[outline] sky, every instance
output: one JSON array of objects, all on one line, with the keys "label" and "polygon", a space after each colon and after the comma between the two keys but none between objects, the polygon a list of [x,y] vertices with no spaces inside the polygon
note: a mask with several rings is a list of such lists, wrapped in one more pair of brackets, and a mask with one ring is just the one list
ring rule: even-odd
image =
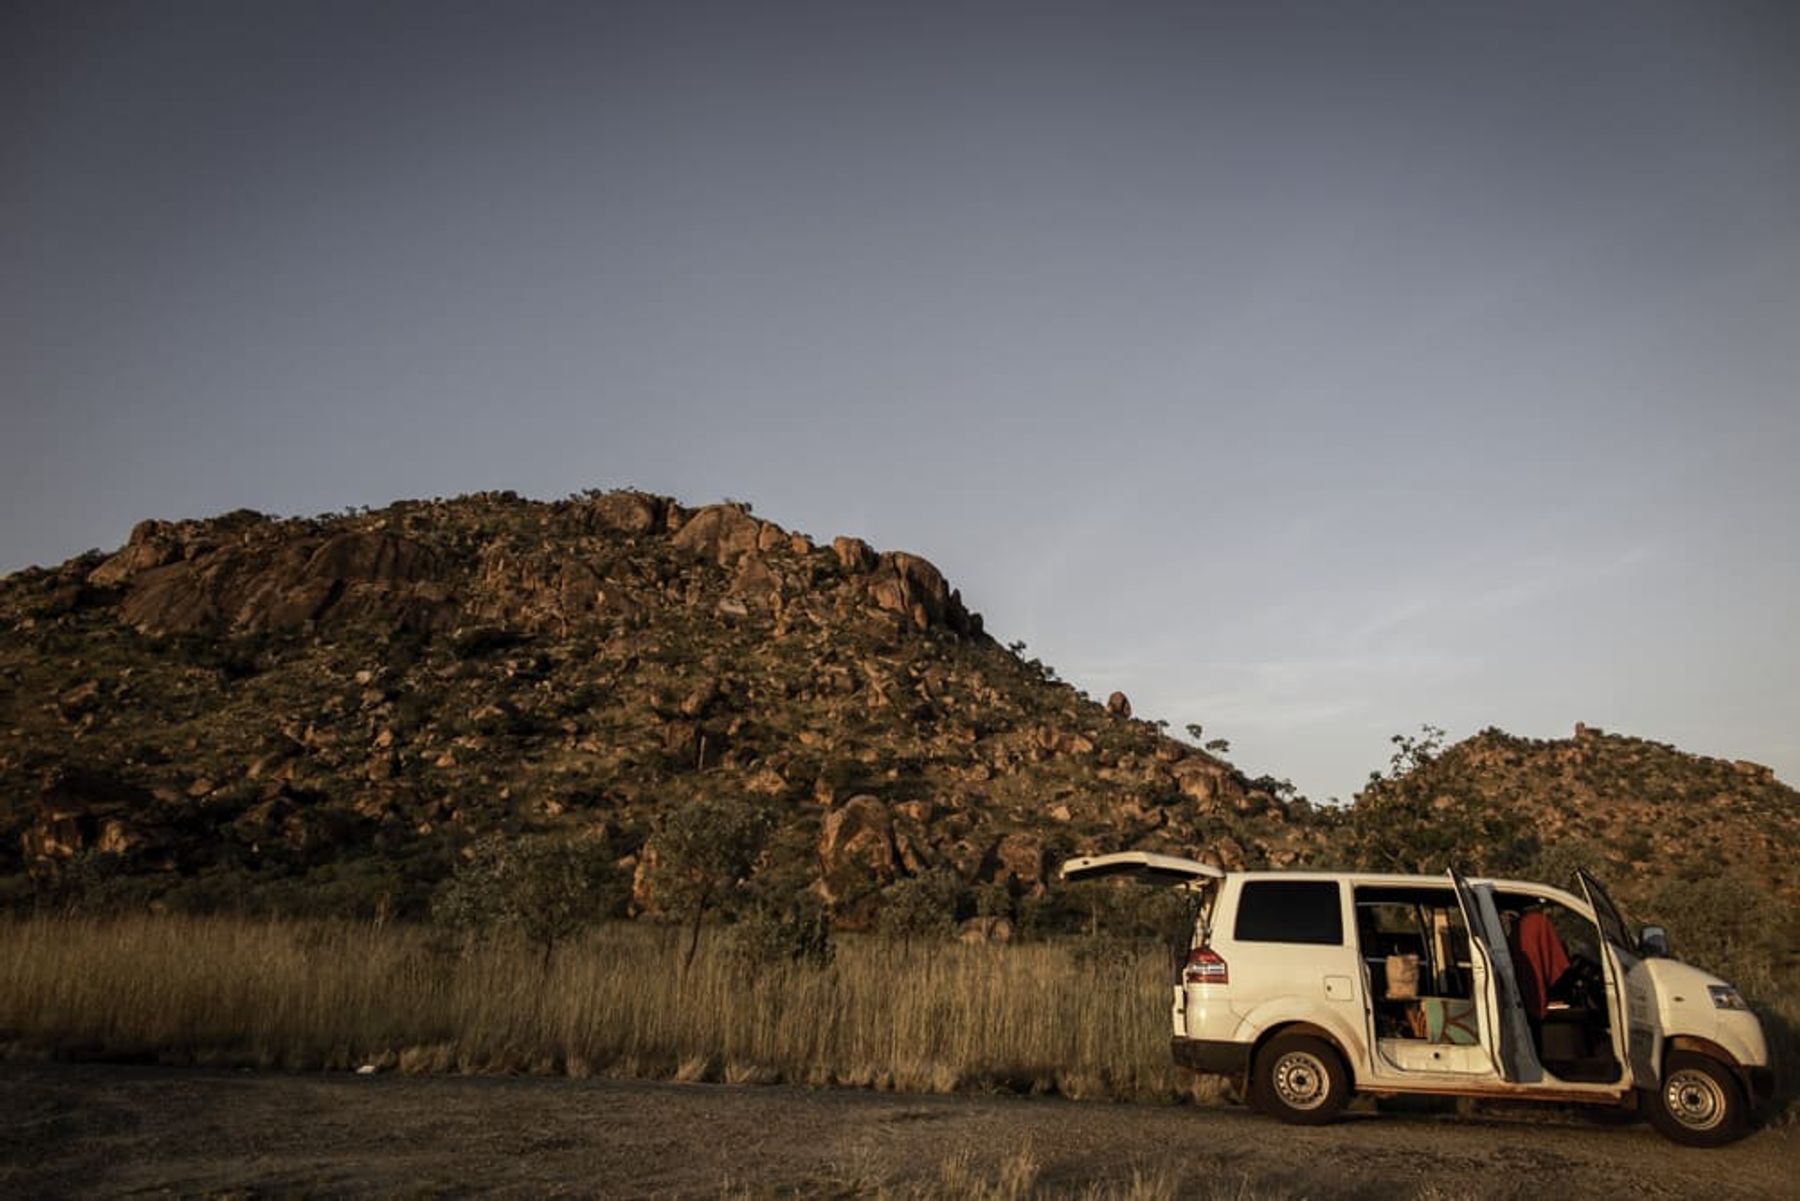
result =
[{"label": "sky", "polygon": [[1098,697],[1123,689],[1139,715],[1226,739],[1240,768],[1288,778],[1313,799],[1349,798],[1388,757],[1390,736],[1432,723],[1457,740],[1492,724],[1529,737],[1566,737],[1578,721],[1800,776],[1800,6],[1750,3],[720,3],[0,2],[0,572],[120,545],[134,522],[252,508],[286,516],[502,487],[547,500],[589,487],[639,486],[695,505],[729,497],[822,539],[846,532],[936,561],[994,633]]}]

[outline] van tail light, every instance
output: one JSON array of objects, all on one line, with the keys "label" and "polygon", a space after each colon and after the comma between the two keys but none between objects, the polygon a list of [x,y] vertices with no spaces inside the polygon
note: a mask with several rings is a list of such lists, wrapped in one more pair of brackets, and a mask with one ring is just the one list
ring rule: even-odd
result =
[{"label": "van tail light", "polygon": [[1227,963],[1217,952],[1208,947],[1202,946],[1190,950],[1183,972],[1183,979],[1185,984],[1229,984],[1229,972]]}]

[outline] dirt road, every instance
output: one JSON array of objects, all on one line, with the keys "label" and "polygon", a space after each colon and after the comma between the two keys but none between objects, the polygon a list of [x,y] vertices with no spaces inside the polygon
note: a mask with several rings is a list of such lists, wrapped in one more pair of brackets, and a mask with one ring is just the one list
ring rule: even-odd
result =
[{"label": "dirt road", "polygon": [[1182,1196],[1367,1198],[1800,1196],[1800,1130],[1768,1129],[1725,1151],[1687,1150],[1662,1141],[1643,1126],[1601,1127],[1583,1119],[1530,1111],[1497,1116],[1362,1114],[1322,1129],[1289,1128],[1241,1110],[1081,1103],[1045,1098],[932,1096],[601,1080],[256,1074],[110,1066],[14,1063],[0,1068],[0,1195],[457,1195],[461,1194],[645,1196],[947,1194],[967,1191],[968,1173],[995,1183],[1008,1159],[1035,1170],[1037,1192],[1053,1196],[1127,1191],[1134,1174]]}]

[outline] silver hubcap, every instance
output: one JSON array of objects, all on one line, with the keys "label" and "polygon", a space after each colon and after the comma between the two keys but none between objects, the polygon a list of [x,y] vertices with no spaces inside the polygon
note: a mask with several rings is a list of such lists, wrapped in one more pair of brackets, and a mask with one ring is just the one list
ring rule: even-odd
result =
[{"label": "silver hubcap", "polygon": [[1703,1072],[1683,1069],[1674,1073],[1665,1081],[1663,1095],[1666,1110],[1682,1125],[1694,1130],[1706,1130],[1718,1125],[1725,1115],[1727,1102],[1719,1083]]},{"label": "silver hubcap", "polygon": [[1308,1052],[1294,1051],[1283,1055],[1274,1066],[1273,1079],[1274,1090],[1282,1102],[1295,1110],[1312,1110],[1325,1102],[1330,1090],[1330,1076],[1326,1065],[1316,1056]]}]

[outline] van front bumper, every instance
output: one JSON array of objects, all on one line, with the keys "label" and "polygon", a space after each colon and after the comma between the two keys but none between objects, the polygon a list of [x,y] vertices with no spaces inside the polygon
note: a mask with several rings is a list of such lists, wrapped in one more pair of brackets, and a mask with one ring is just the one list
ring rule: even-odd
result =
[{"label": "van front bumper", "polygon": [[1185,1039],[1180,1037],[1172,1039],[1172,1055],[1176,1064],[1196,1072],[1238,1078],[1246,1077],[1249,1069],[1251,1048],[1249,1044],[1218,1040]]}]

